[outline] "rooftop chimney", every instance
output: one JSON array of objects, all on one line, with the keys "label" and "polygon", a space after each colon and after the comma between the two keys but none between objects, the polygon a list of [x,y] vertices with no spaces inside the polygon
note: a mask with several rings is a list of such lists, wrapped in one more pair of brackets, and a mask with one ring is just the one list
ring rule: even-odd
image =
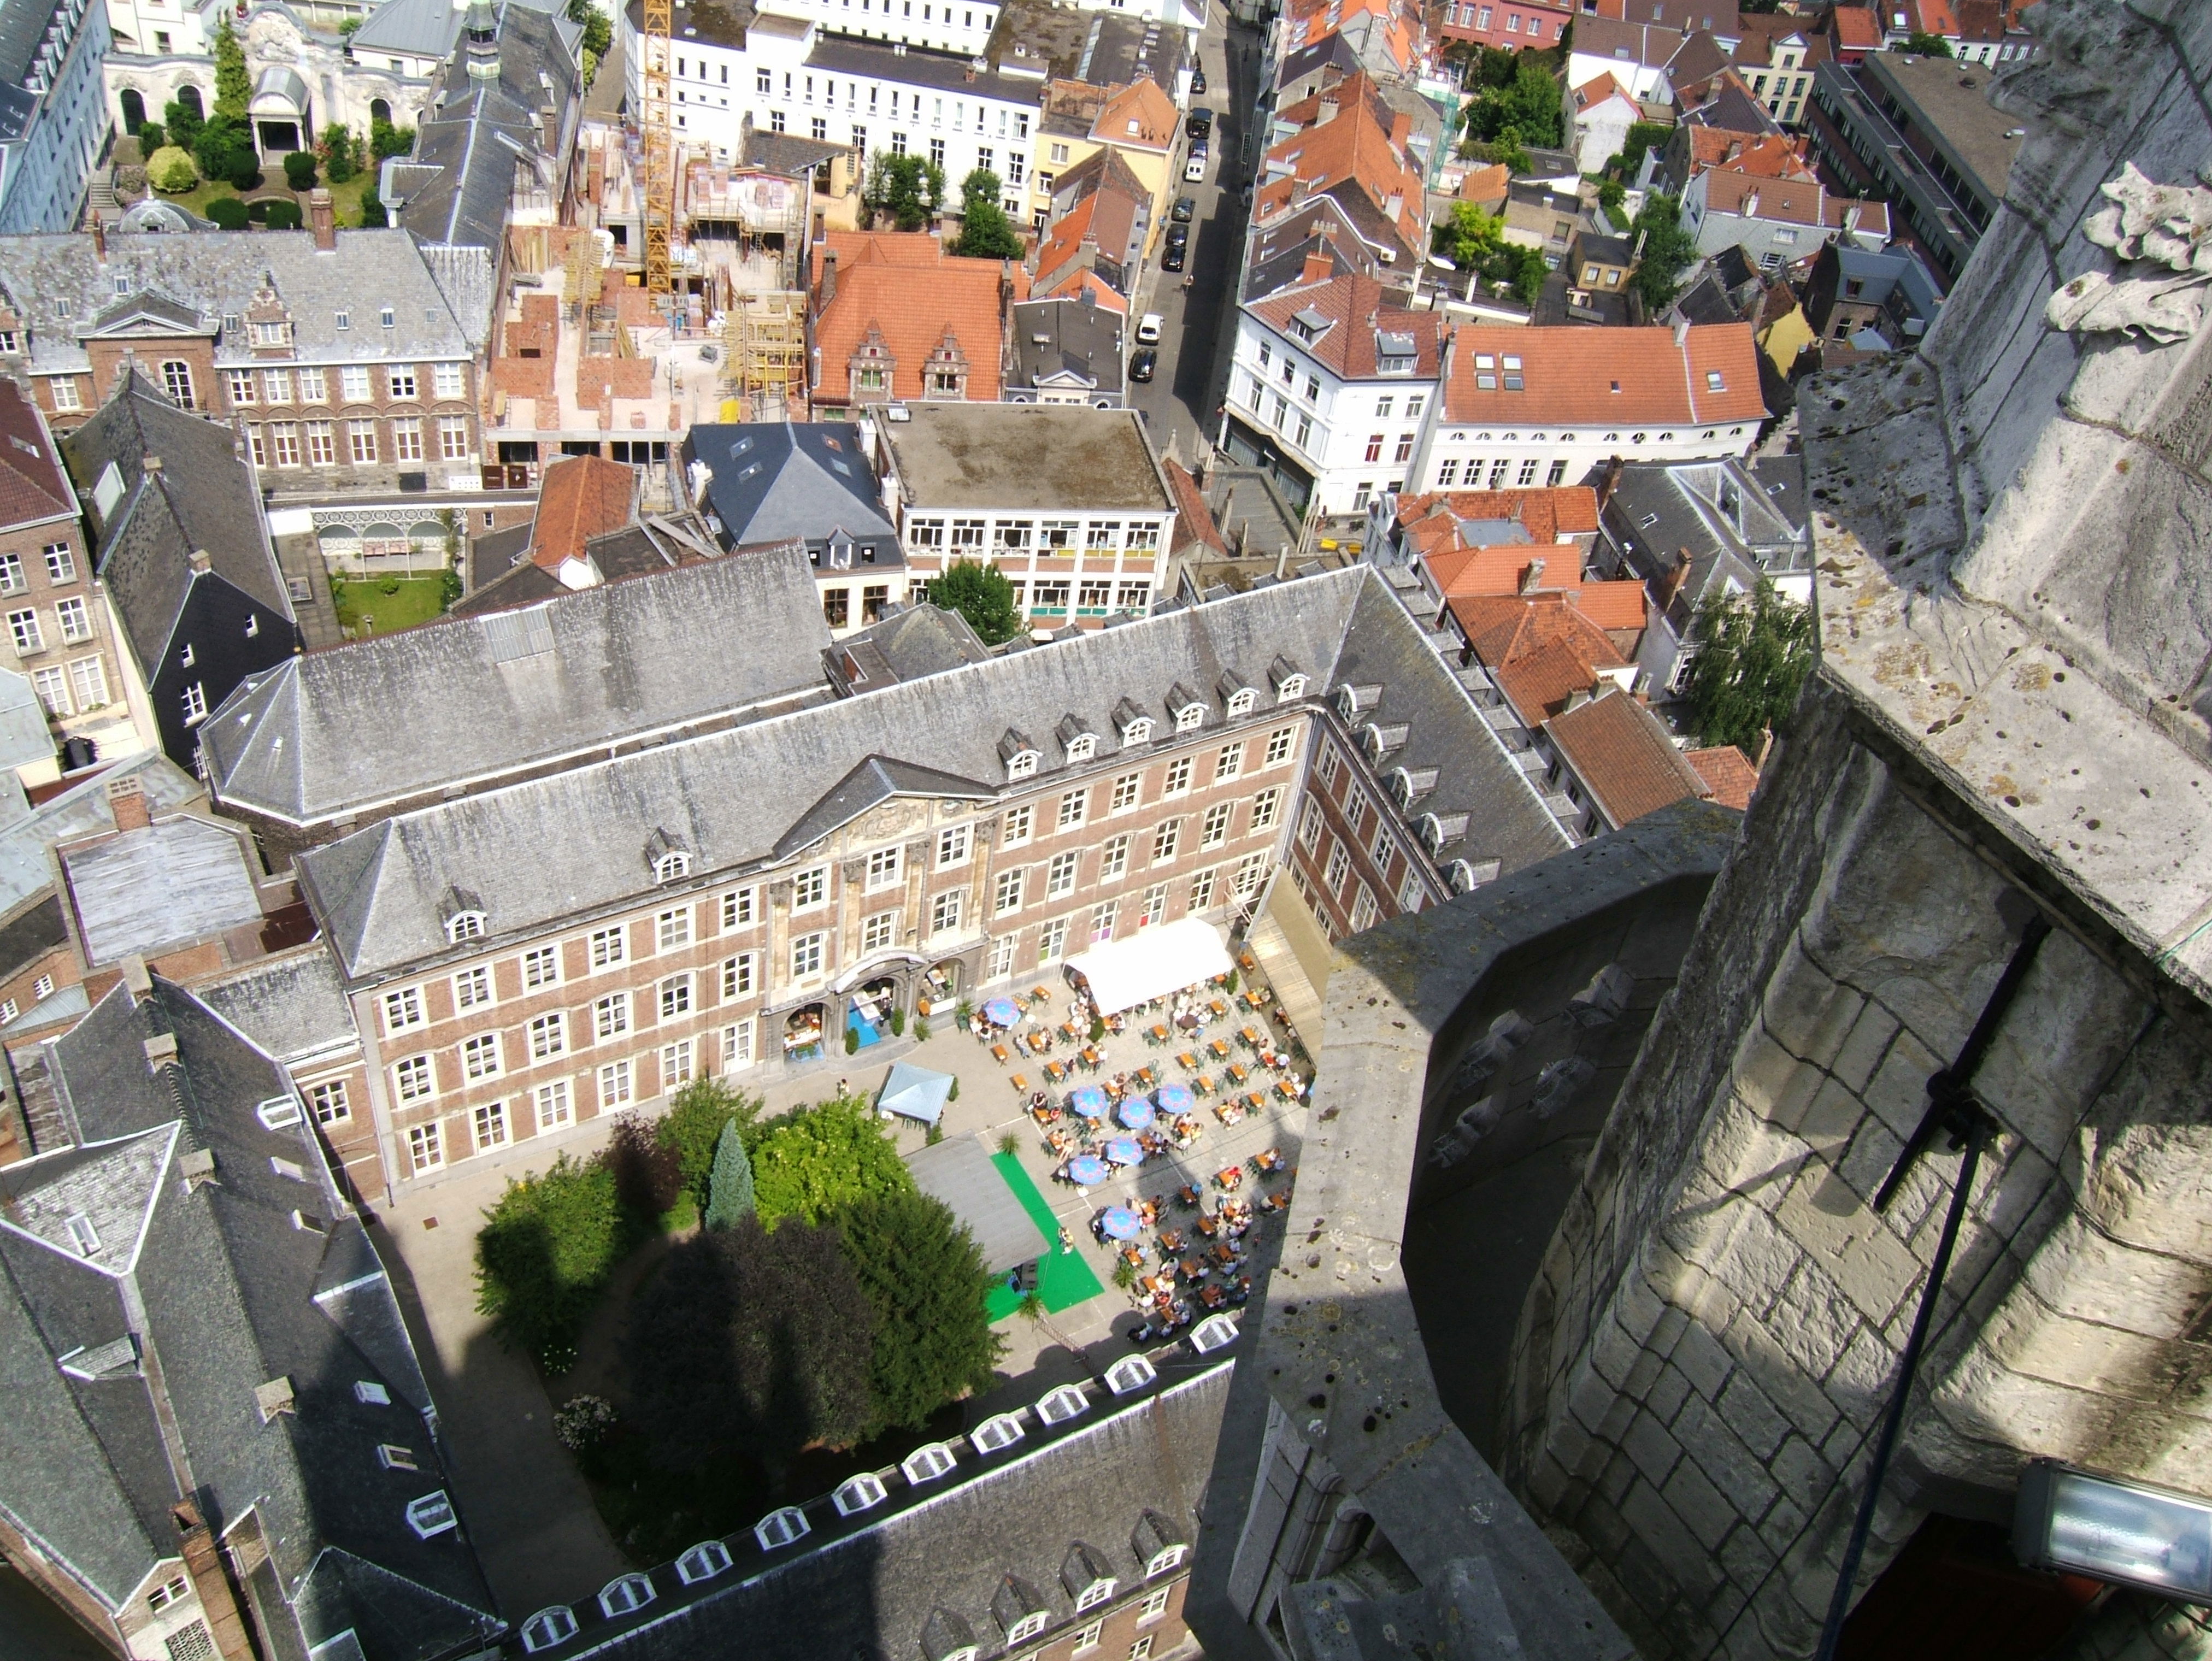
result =
[{"label": "rooftop chimney", "polygon": [[148,475],[160,475],[163,470],[162,459],[157,455],[149,455],[142,458],[142,471]]},{"label": "rooftop chimney", "polygon": [[143,955],[133,954],[124,958],[119,966],[122,981],[135,1003],[144,1000],[151,995],[150,975]]},{"label": "rooftop chimney", "polygon": [[309,219],[317,252],[335,252],[335,221],[333,202],[327,187],[318,186],[309,193]]},{"label": "rooftop chimney", "polygon": [[1340,105],[1337,97],[1332,93],[1322,95],[1319,100],[1318,112],[1316,125],[1326,124],[1335,118],[1339,112]]},{"label": "rooftop chimney", "polygon": [[1691,325],[1686,316],[1681,314],[1678,312],[1673,324],[1674,343],[1679,350],[1686,346],[1687,334]]},{"label": "rooftop chimney", "polygon": [[1760,201],[1760,192],[1755,189],[1746,194],[1742,199],[1741,212],[1746,218],[1758,218]]},{"label": "rooftop chimney", "polygon": [[1334,276],[1334,259],[1332,252],[1326,248],[1310,251],[1305,257],[1299,280],[1301,285],[1326,282]]},{"label": "rooftop chimney", "polygon": [[1692,560],[1688,549],[1678,549],[1678,562],[1662,579],[1658,609],[1663,611],[1670,608],[1686,584],[1692,573]]},{"label": "rooftop chimney", "polygon": [[1392,145],[1400,151],[1403,150],[1410,136],[1411,118],[1409,114],[1402,111],[1394,112],[1389,136]]},{"label": "rooftop chimney", "polygon": [[172,1506],[172,1517],[179,1536],[179,1547],[218,1655],[225,1661],[249,1661],[255,1652],[211,1531],[191,1501]]},{"label": "rooftop chimney", "polygon": [[837,266],[838,255],[835,247],[825,247],[823,252],[817,307],[825,309],[835,299],[836,288]]},{"label": "rooftop chimney", "polygon": [[211,569],[211,558],[205,549],[194,549],[190,552],[189,561],[191,571],[196,574],[204,574]]},{"label": "rooftop chimney", "polygon": [[136,775],[112,782],[106,789],[112,815],[117,829],[120,831],[147,828],[150,824],[150,809],[140,780]]},{"label": "rooftop chimney", "polygon": [[1542,557],[1537,557],[1529,561],[1520,585],[1520,592],[1524,596],[1536,591],[1540,586],[1547,562]]},{"label": "rooftop chimney", "polygon": [[106,235],[104,219],[95,211],[90,217],[90,227],[96,258],[104,262],[107,256]]},{"label": "rooftop chimney", "polygon": [[173,1034],[165,1033],[156,1034],[143,1040],[143,1047],[150,1072],[158,1075],[162,1069],[176,1063],[178,1055],[178,1044]]}]

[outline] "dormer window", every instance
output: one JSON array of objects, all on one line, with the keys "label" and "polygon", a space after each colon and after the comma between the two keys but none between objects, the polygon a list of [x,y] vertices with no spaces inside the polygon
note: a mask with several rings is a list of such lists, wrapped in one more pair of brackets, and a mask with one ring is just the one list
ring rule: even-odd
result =
[{"label": "dormer window", "polygon": [[1205,705],[1193,701],[1178,708],[1175,715],[1175,730],[1178,734],[1195,730],[1202,726],[1206,714]]},{"label": "dormer window", "polygon": [[1231,719],[1250,715],[1256,707],[1258,693],[1249,688],[1238,689],[1227,701],[1225,711],[1226,717]]},{"label": "dormer window", "polygon": [[1079,1612],[1089,1609],[1109,1600],[1113,1594],[1116,1582],[1112,1579],[1109,1578],[1094,1582],[1077,1596],[1076,1608]]},{"label": "dormer window", "polygon": [[443,921],[447,939],[450,944],[482,937],[486,930],[487,913],[482,900],[471,891],[449,885],[444,896]]},{"label": "dormer window", "polygon": [[933,1443],[918,1449],[902,1463],[901,1469],[909,1485],[917,1485],[938,1479],[952,1470],[957,1462],[951,1450],[944,1443]]},{"label": "dormer window", "polygon": [[1052,1391],[1038,1403],[1036,1409],[1039,1419],[1048,1426],[1059,1424],[1073,1419],[1089,1410],[1091,1403],[1080,1387],[1073,1385],[1065,1385]]},{"label": "dormer window", "polygon": [[1708,391],[1717,392],[1725,390],[1723,375],[1719,370],[1706,371],[1705,380]]},{"label": "dormer window", "polygon": [[1041,759],[1040,752],[1034,749],[1024,749],[1008,758],[1007,764],[1007,775],[1010,780],[1026,779],[1035,775]]},{"label": "dormer window", "polygon": [[1007,770],[1007,777],[1011,780],[1034,777],[1042,758],[1041,752],[1029,737],[1019,730],[1009,727],[1002,737],[997,748]]},{"label": "dormer window", "polygon": [[662,884],[687,876],[691,870],[691,853],[678,840],[657,827],[647,843],[646,856],[655,884]]},{"label": "dormer window", "polygon": [[1147,1578],[1158,1575],[1179,1566],[1187,1552],[1187,1547],[1180,1543],[1164,1548],[1147,1561],[1145,1572]]},{"label": "dormer window", "polygon": [[1077,1611],[1090,1609],[1111,1599],[1117,1582],[1102,1555],[1079,1540],[1071,1546],[1063,1562],[1060,1575],[1063,1586],[1074,1600]]},{"label": "dormer window", "polygon": [[834,1505],[841,1517],[851,1517],[882,1503],[886,1497],[887,1491],[882,1481],[872,1473],[860,1473],[852,1477],[836,1489],[832,1496]]},{"label": "dormer window", "polygon": [[598,1600],[604,1614],[611,1618],[634,1611],[653,1601],[657,1592],[649,1576],[641,1573],[634,1573],[619,1577],[607,1585],[599,1595]]},{"label": "dormer window", "polygon": [[1308,677],[1302,674],[1293,674],[1285,678],[1277,688],[1278,704],[1293,700],[1305,694]]},{"label": "dormer window", "polygon": [[1042,1632],[1048,1622],[1048,1614],[1044,1611],[1032,1611],[1021,1616],[1007,1631],[1007,1642],[1011,1646]]},{"label": "dormer window", "polygon": [[457,1528],[458,1519],[447,1493],[441,1489],[409,1501],[404,1512],[408,1525],[419,1538],[426,1540]]},{"label": "dormer window", "polygon": [[1226,1314],[1218,1313],[1208,1317],[1191,1331],[1188,1341],[1194,1351],[1201,1355],[1210,1354],[1233,1343],[1238,1336],[1238,1325]]},{"label": "dormer window", "polygon": [[380,309],[380,326],[387,330],[396,327],[396,312],[393,307],[388,306]]},{"label": "dormer window", "polygon": [[1066,759],[1070,763],[1085,762],[1095,759],[1097,742],[1096,736],[1085,733],[1073,738],[1066,745]]},{"label": "dormer window", "polygon": [[687,1587],[718,1575],[731,1567],[732,1559],[727,1548],[720,1539],[701,1542],[681,1555],[675,1561],[680,1580]]},{"label": "dormer window", "polygon": [[763,1551],[773,1550],[798,1540],[811,1531],[811,1526],[803,1511],[794,1506],[787,1506],[772,1512],[755,1525],[753,1531]]},{"label": "dormer window", "polygon": [[1121,1359],[1107,1370],[1105,1379],[1109,1390],[1116,1396],[1129,1394],[1155,1381],[1157,1373],[1151,1362],[1143,1355],[1130,1355]]},{"label": "dormer window", "polygon": [[555,1605],[538,1611],[522,1623],[520,1630],[522,1644],[526,1653],[536,1653],[565,1641],[578,1632],[579,1623],[572,1609],[567,1605]]},{"label": "dormer window", "polygon": [[1001,1451],[1020,1441],[1025,1434],[1018,1418],[1013,1414],[1001,1414],[988,1419],[969,1434],[969,1440],[979,1453],[988,1454]]},{"label": "dormer window", "polygon": [[1133,746],[1151,743],[1154,722],[1150,716],[1142,716],[1131,721],[1121,730],[1124,745]]}]

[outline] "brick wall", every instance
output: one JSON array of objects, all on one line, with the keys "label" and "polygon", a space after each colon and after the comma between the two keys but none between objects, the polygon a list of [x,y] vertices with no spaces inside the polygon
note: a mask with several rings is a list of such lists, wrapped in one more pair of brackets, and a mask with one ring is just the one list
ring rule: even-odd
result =
[{"label": "brick wall", "polygon": [[0,659],[29,678],[60,735],[126,718],[125,690],[110,610],[94,576],[81,522],[73,518],[0,531],[0,611],[7,627],[0,636]]}]

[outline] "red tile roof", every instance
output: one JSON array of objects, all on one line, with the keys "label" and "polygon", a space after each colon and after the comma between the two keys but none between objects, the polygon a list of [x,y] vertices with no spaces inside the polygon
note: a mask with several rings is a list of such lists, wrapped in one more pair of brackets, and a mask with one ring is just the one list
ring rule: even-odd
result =
[{"label": "red tile roof", "polygon": [[1098,143],[1158,150],[1172,149],[1178,124],[1176,109],[1172,100],[1151,77],[1141,77],[1115,92],[1101,110],[1092,126],[1090,137]]},{"label": "red tile roof", "polygon": [[1760,776],[1747,758],[1735,745],[1713,748],[1688,750],[1683,756],[1705,782],[1715,803],[1741,811],[1747,808]]},{"label": "red tile roof", "polygon": [[1869,234],[1887,235],[1890,223],[1886,203],[1830,195],[1818,181],[1755,177],[1742,172],[1715,167],[1705,175],[1705,210],[1787,223],[1840,229],[1850,209],[1859,209],[1858,226]]},{"label": "red tile roof", "polygon": [[1679,753],[1655,717],[1634,696],[1615,690],[1558,714],[1546,723],[1546,731],[1594,795],[1601,811],[1614,825],[1626,824],[1674,803],[1709,794],[1705,781]]},{"label": "red tile roof", "polygon": [[629,524],[639,474],[628,465],[591,456],[563,457],[544,468],[540,496],[532,524],[529,555],[533,564],[554,571],[568,558],[583,558],[587,539]]},{"label": "red tile roof", "polygon": [[1424,184],[1390,138],[1389,124],[1377,118],[1366,98],[1348,91],[1365,78],[1354,76],[1340,85],[1339,114],[1302,130],[1269,149],[1261,174],[1268,180],[1256,193],[1255,212],[1263,221],[1297,201],[1346,180],[1355,181],[1376,207],[1390,216],[1410,246],[1421,246]]},{"label": "red tile roof", "polygon": [[76,499],[49,442],[37,409],[14,380],[0,380],[0,528],[12,527],[78,511]]},{"label": "red tile roof", "polygon": [[[1346,379],[1367,379],[1378,374],[1377,335],[1382,333],[1411,335],[1416,347],[1416,366],[1408,380],[1426,381],[1436,374],[1443,330],[1441,312],[1409,311],[1386,302],[1386,292],[1374,278],[1347,273],[1321,282],[1288,288],[1249,307],[1253,316],[1297,343],[1298,349]],[[1308,340],[1292,321],[1302,313],[1327,318],[1331,326]]]},{"label": "red tile roof", "polygon": [[1523,526],[1532,542],[1550,543],[1560,536],[1594,533],[1600,524],[1595,492],[1588,486],[1558,487],[1429,493],[1399,497],[1397,519],[1409,535],[1435,538],[1439,530],[1448,534],[1462,520],[1510,519]]},{"label": "red tile roof", "polygon": [[[1679,347],[1671,329],[1661,326],[1595,329],[1579,325],[1461,327],[1449,347],[1443,395],[1443,418],[1452,425],[1497,422],[1519,427],[1565,425],[1648,427],[1759,421],[1766,415],[1759,391],[1755,343],[1747,324],[1692,325]],[[1509,355],[1520,360],[1521,390],[1506,390],[1500,363]],[[1494,388],[1480,385],[1478,375],[1496,380]]]},{"label": "red tile roof", "polygon": [[1229,551],[1212,512],[1191,474],[1172,459],[1164,459],[1162,464],[1174,498],[1177,515],[1176,523],[1176,552],[1193,544],[1202,544],[1208,554],[1224,557]]},{"label": "red tile roof", "polygon": [[1458,197],[1479,203],[1503,203],[1509,197],[1510,171],[1504,164],[1491,164],[1470,168],[1462,178],[1458,192]]},{"label": "red tile roof", "polygon": [[1881,26],[1873,8],[1851,5],[1838,5],[1832,13],[1831,26],[1838,45],[1846,49],[1872,51],[1881,49],[1884,38]]},{"label": "red tile roof", "polygon": [[1716,168],[1771,179],[1817,180],[1817,174],[1804,150],[1804,140],[1778,134],[1750,137],[1723,129],[1693,126],[1684,130],[1689,140],[1690,155],[1689,177]]},{"label": "red tile roof", "polygon": [[1000,284],[1011,272],[1014,300],[1028,297],[1027,274],[1018,265],[947,255],[937,238],[928,233],[829,233],[825,243],[839,258],[835,294],[825,306],[820,300],[824,243],[813,250],[816,305],[814,327],[816,390],[833,402],[844,402],[849,362],[873,327],[895,360],[891,397],[921,399],[925,363],[950,335],[968,362],[968,400],[995,403],[1001,395],[1005,329]]},{"label": "red tile roof", "polygon": [[1476,655],[1524,720],[1533,724],[1561,709],[1573,692],[1590,690],[1599,681],[1599,670],[1619,670],[1630,666],[1601,626],[1555,594],[1532,598],[1512,597],[1461,597],[1449,600],[1449,609]]}]

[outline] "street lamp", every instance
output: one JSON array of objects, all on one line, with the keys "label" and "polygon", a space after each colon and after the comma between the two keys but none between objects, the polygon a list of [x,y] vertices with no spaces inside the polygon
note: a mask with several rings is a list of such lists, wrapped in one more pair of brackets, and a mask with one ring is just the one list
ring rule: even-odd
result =
[{"label": "street lamp", "polygon": [[2075,1572],[2106,1582],[2134,1586],[2191,1603],[2212,1603],[2212,1501],[2136,1482],[2075,1470],[2050,1460],[2038,1460],[2026,1472],[2016,1503],[2013,1544],[2015,1555],[2027,1566]]}]

